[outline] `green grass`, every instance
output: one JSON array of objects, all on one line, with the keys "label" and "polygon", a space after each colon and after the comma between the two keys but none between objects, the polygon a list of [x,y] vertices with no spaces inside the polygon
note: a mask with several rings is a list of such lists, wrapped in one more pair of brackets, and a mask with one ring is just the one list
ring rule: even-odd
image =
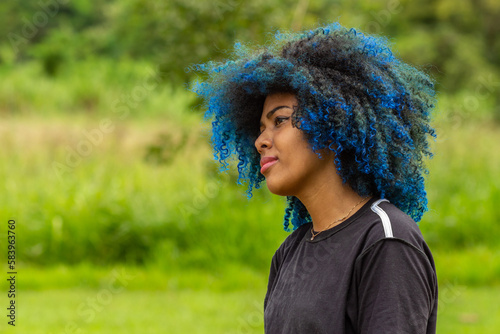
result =
[{"label": "green grass", "polygon": [[458,284],[473,286],[500,285],[500,248],[477,247],[458,250],[452,250],[438,249],[434,250],[433,255],[437,270],[438,280],[442,283],[453,281]]},{"label": "green grass", "polygon": [[[253,291],[244,291],[221,293],[209,291],[129,291],[117,293],[106,299],[98,299],[104,295],[98,290],[45,290],[25,292],[19,299],[19,310],[16,328],[4,333],[28,333],[32,334],[63,333],[228,333],[263,333],[262,294],[257,294]],[[5,328],[4,320],[0,327]]]},{"label": "green grass", "polygon": [[[108,293],[105,287],[98,289],[78,288],[74,289],[20,290],[17,300],[18,305],[15,329],[7,328],[5,319],[0,325],[1,332],[39,334],[54,333],[183,333],[263,333],[263,300],[265,292],[265,281],[257,285],[238,290],[222,291],[211,289],[210,285],[194,289],[185,288],[178,289],[166,288],[155,290],[125,290]],[[496,334],[500,328],[500,287],[472,288],[448,283],[440,287],[440,301],[437,333],[444,334],[478,333],[485,334]],[[2,295],[2,305],[7,302]]]},{"label": "green grass", "polygon": [[[75,266],[35,267],[20,267],[18,272],[16,329],[8,328],[6,321],[0,322],[0,332],[5,333],[80,333],[108,333],[263,333],[263,303],[268,275],[241,265],[230,265],[211,272],[197,269],[177,271],[160,269],[156,267],[97,267],[89,264]],[[469,333],[496,334],[500,328],[500,286],[468,286],[454,280],[440,280],[439,292],[438,333],[451,334]],[[0,305],[7,305],[8,301],[6,294],[0,294]],[[6,291],[5,283],[1,283],[1,291]]]},{"label": "green grass", "polygon": [[[116,121],[114,130],[104,136],[101,144],[93,146],[93,151],[59,177],[51,165],[54,161],[65,162],[68,147],[75,148],[85,137],[81,131],[92,131],[99,123],[100,118],[37,117],[5,118],[0,129],[2,144],[0,174],[5,181],[4,191],[0,193],[1,217],[15,217],[18,222],[18,259],[26,263],[46,266],[60,263],[73,264],[91,262],[103,266],[117,264],[154,265],[165,270],[198,268],[212,271],[231,263],[242,263],[265,274],[273,253],[286,236],[281,226],[284,204],[283,199],[269,194],[266,189],[257,192],[251,202],[246,199],[244,186],[236,186],[234,173],[219,175],[212,159],[205,128],[197,121],[186,119],[184,124],[166,116],[162,119]],[[442,280],[458,279],[461,284],[476,285],[497,284],[500,276],[497,237],[500,233],[498,202],[500,198],[499,180],[500,154],[493,147],[500,139],[496,126],[475,122],[462,126],[456,133],[448,129],[448,140],[436,142],[436,159],[431,160],[428,186],[430,210],[419,225],[435,256]],[[164,164],[147,162],[145,158],[148,149],[165,134],[174,144],[184,133],[188,135],[187,142]],[[0,236],[6,233],[4,223],[0,228]]]},{"label": "green grass", "polygon": [[[266,282],[272,255],[272,252],[262,265],[263,269],[236,262],[226,262],[210,266],[195,265],[189,266],[164,266],[162,262],[155,263],[151,260],[149,264],[141,266],[124,266],[119,264],[104,266],[100,266],[88,261],[74,265],[57,265],[45,266],[22,263],[18,263],[17,268],[23,278],[18,281],[19,288],[23,290],[68,289],[83,287],[88,288],[100,288],[113,270],[135,276],[127,284],[127,289],[136,290],[187,289],[198,289],[209,286],[213,290],[224,292],[255,287]],[[499,259],[500,251],[482,248],[453,252],[438,250],[433,253],[437,271],[439,284],[443,286],[452,283],[456,285],[466,285],[471,287],[500,286],[500,263]],[[0,291],[7,290],[7,281],[0,281]]]},{"label": "green grass", "polygon": [[82,117],[100,117],[114,115],[122,115],[126,110],[126,119],[153,118],[161,118],[168,114],[170,118],[182,123],[196,114],[190,111],[189,105],[194,103],[195,94],[188,93],[185,87],[172,88],[168,83],[169,76],[159,70],[157,64],[138,60],[125,60],[117,61],[113,59],[97,58],[75,63],[69,62],[64,64],[58,76],[54,78],[44,75],[41,63],[34,61],[27,62],[20,66],[8,66],[4,64],[0,66],[0,74],[3,79],[0,83],[0,116],[26,116],[49,117],[59,116]]},{"label": "green grass", "polygon": [[474,334],[478,333],[485,334],[490,334],[498,333],[500,329],[500,291],[500,287],[494,287],[470,288],[463,286],[455,286],[451,284],[449,285],[441,286],[438,311],[438,326],[437,333],[470,334]]},{"label": "green grass", "polygon": [[[203,124],[199,113],[193,111],[194,97],[181,88],[175,91],[166,85],[151,85],[159,75],[151,63],[96,59],[76,64],[65,64],[57,78],[46,77],[38,63],[29,62],[15,68],[1,65],[0,102],[0,178],[4,181],[0,197],[0,239],[5,240],[7,218],[15,218],[17,222],[18,316],[16,329],[7,329],[5,333],[79,333],[153,333],[262,333],[262,306],[271,256],[287,234],[281,229],[284,201],[262,189],[249,202],[244,194],[245,186],[235,186],[235,172],[219,175],[210,150],[207,124]],[[435,158],[429,161],[430,174],[427,183],[430,210],[419,225],[434,254],[440,287],[439,333],[497,333],[500,329],[500,249],[497,244],[500,233],[500,176],[499,125],[491,120],[494,106],[489,99],[482,101],[474,113],[462,106],[467,96],[440,98],[435,124],[439,138],[433,146]],[[72,166],[58,171],[53,162],[64,164],[70,151],[89,140],[84,133],[99,130],[100,122],[107,119],[112,128]],[[122,274],[122,281],[109,296],[110,283],[114,276]],[[92,316],[85,304],[101,297]],[[0,293],[0,305],[7,305],[6,293]],[[8,281],[1,279],[0,291],[6,291]],[[7,327],[4,315],[0,333]]]},{"label": "green grass", "polygon": [[430,174],[428,178],[427,187],[430,211],[424,216],[420,226],[428,242],[434,247],[452,249],[485,246],[494,247],[500,234],[500,211],[498,205],[500,197],[500,152],[497,147],[500,142],[500,134],[498,123],[473,120],[469,119],[458,126],[451,124],[441,123],[440,139],[434,145],[435,157],[429,161]]}]

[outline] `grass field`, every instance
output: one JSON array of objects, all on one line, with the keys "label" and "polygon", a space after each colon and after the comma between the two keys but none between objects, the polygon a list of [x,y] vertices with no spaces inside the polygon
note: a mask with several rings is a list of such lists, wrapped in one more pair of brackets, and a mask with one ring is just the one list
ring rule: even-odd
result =
[{"label": "grass field", "polygon": [[[70,289],[20,290],[17,300],[18,304],[16,328],[7,328],[5,319],[0,325],[0,329],[6,333],[54,334],[73,333],[170,333],[174,334],[197,333],[263,333],[263,316],[262,305],[265,292],[265,278],[255,273],[251,279],[243,274],[239,279],[239,288],[224,286],[237,279],[235,273],[224,276],[211,275],[203,272],[187,272],[176,274],[160,274],[156,271],[142,271],[129,270],[121,281],[112,287],[103,281],[101,287],[89,288],[84,285]],[[440,286],[438,325],[437,333],[444,334],[479,333],[484,334],[496,334],[500,328],[500,287],[470,287],[445,283]],[[113,270],[109,270],[104,277],[113,277]],[[152,276],[152,287],[147,284]],[[6,302],[2,295],[2,306]],[[116,269],[123,274],[123,268]],[[163,287],[159,286],[161,280]]]},{"label": "grass field", "polygon": [[[4,180],[0,198],[0,217],[6,217],[0,228],[1,248],[6,240],[6,219],[15,218],[17,222],[18,301],[17,326],[8,333],[262,333],[262,307],[271,257],[286,235],[281,226],[284,200],[271,195],[264,189],[256,192],[250,202],[244,193],[246,186],[237,186],[235,172],[220,175],[211,155],[207,126],[189,105],[194,101],[185,93],[172,93],[166,86],[149,90],[139,99],[133,100],[133,92],[152,76],[149,64],[122,64],[113,70],[110,62],[73,67],[59,80],[45,79],[32,64],[19,69],[0,69],[6,78],[0,85],[0,114],[0,178]],[[497,242],[500,231],[500,150],[500,127],[484,110],[479,114],[453,114],[453,104],[445,100],[436,119],[439,138],[432,146],[436,157],[429,162],[430,173],[427,184],[430,209],[419,225],[434,254],[440,286],[439,333],[500,333],[500,249]],[[0,281],[0,308],[7,304],[7,280]],[[117,107],[113,102],[123,96],[128,100]],[[0,333],[6,329],[6,318],[2,315]],[[125,106],[128,111],[127,117],[120,117]]]},{"label": "grass field", "polygon": [[[98,290],[45,290],[24,292],[20,300],[21,305],[15,330],[7,330],[6,333],[25,333],[36,334],[59,333],[170,333],[174,334],[197,333],[263,333],[263,317],[262,304],[263,296],[261,291],[234,291],[222,293],[216,293],[210,290],[198,291],[128,291],[118,294],[108,301],[90,306],[89,300],[96,299],[99,294]],[[500,327],[500,288],[470,288],[462,287],[456,299],[447,303],[439,313],[437,334],[497,334]],[[81,304],[86,306],[83,310],[78,308]]]},{"label": "grass field", "polygon": [[[15,217],[19,220],[20,248],[18,255],[24,261],[42,265],[88,261],[100,264],[153,262],[166,268],[200,266],[211,269],[229,262],[244,262],[259,270],[267,270],[267,262],[286,235],[281,226],[284,201],[262,189],[249,202],[244,194],[245,186],[236,186],[234,173],[219,175],[211,157],[205,128],[195,121],[177,125],[168,119],[144,120],[117,122],[114,128],[90,153],[60,172],[54,168],[54,162],[65,163],[68,153],[86,138],[84,133],[95,130],[100,121],[64,117],[45,119],[32,117],[5,119],[0,126],[0,135],[3,145],[0,156],[5,163],[0,166],[0,175],[5,180],[4,191],[0,193],[0,214],[5,217]],[[442,271],[449,277],[470,277],[466,284],[498,283],[500,272],[497,241],[500,234],[500,211],[497,204],[500,200],[500,155],[494,146],[500,141],[500,133],[494,125],[476,122],[461,127],[459,132],[448,129],[448,140],[435,143],[436,156],[431,162],[428,186],[430,209],[419,226],[432,249],[450,253],[473,253],[466,262],[467,266],[448,266]],[[160,153],[168,162],[147,161],[148,148],[157,146],[163,135],[175,142],[187,128],[189,137],[185,146],[171,157],[166,153]],[[464,264],[463,257],[454,258],[454,263]],[[5,226],[0,226],[0,234],[6,233]],[[487,268],[481,268],[481,263],[488,263]],[[482,261],[474,261],[477,255]]]}]

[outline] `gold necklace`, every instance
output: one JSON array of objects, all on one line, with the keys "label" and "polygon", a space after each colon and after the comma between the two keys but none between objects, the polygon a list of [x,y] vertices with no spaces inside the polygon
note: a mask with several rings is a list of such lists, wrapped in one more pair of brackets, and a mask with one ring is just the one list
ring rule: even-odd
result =
[{"label": "gold necklace", "polygon": [[363,197],[359,202],[355,204],[345,216],[341,218],[334,221],[328,225],[326,229],[320,231],[315,234],[314,231],[313,226],[311,226],[311,232],[312,236],[311,237],[311,241],[318,235],[322,232],[329,229],[330,228],[336,223],[342,222],[343,221],[348,218],[352,211],[360,204],[369,197]]}]

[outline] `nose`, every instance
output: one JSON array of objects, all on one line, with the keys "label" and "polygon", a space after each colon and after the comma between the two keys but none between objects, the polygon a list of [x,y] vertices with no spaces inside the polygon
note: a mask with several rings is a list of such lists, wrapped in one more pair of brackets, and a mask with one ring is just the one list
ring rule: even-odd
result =
[{"label": "nose", "polygon": [[272,141],[266,130],[265,129],[257,138],[254,144],[259,154],[263,154],[262,153],[264,149],[269,149],[272,145]]}]

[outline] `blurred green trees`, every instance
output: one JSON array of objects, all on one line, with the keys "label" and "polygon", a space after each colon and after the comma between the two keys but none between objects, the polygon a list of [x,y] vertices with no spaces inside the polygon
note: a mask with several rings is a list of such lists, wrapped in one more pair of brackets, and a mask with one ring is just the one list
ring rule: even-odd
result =
[{"label": "blurred green trees", "polygon": [[3,1],[0,5],[0,63],[17,64],[32,58],[40,61],[48,75],[55,76],[61,64],[91,57],[145,59],[155,62],[169,75],[165,79],[178,87],[189,81],[194,73],[186,73],[185,69],[191,64],[224,58],[235,41],[264,43],[268,32],[279,29],[305,29],[338,20],[344,25],[359,28],[365,32],[385,35],[394,40],[401,56],[407,61],[427,68],[437,78],[440,92],[455,93],[465,89],[479,90],[481,86],[498,91],[500,84],[500,2],[492,0],[423,0],[418,2],[407,0],[368,1],[330,0],[262,0],[253,1],[229,0],[202,1],[190,0],[170,0],[166,1],[138,0],[89,1],[81,0],[27,0],[23,1]]}]

